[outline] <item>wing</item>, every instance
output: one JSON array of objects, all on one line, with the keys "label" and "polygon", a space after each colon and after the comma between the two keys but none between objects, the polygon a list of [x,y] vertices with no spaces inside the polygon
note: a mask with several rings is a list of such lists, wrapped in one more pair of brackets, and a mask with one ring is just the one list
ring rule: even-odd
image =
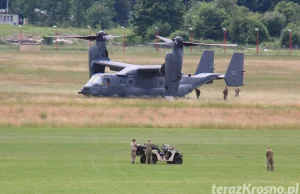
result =
[{"label": "wing", "polygon": [[160,70],[161,68],[161,66],[159,65],[151,65],[143,66],[141,65],[137,67],[137,70],[140,72],[155,72]]},{"label": "wing", "polygon": [[133,71],[134,70],[141,72],[153,72],[157,71],[158,72],[160,70],[161,66],[159,65],[139,65],[130,64],[118,62],[101,60],[97,60],[93,62],[96,63],[94,64],[106,66],[110,68],[110,70],[117,71],[121,71],[123,72],[119,75],[124,75],[128,73]]},{"label": "wing", "polygon": [[120,71],[126,68],[132,68],[136,66],[136,65],[129,64],[117,62],[111,61],[100,60],[96,60],[95,62],[94,60],[94,64],[105,66],[109,67],[110,69],[111,70],[116,71]]}]

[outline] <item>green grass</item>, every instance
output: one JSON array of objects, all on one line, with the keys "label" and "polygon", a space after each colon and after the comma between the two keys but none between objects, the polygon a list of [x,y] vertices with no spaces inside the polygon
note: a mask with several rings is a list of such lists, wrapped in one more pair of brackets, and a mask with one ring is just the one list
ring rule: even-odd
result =
[{"label": "green grass", "polygon": [[[22,129],[17,128],[13,129],[0,129],[0,193],[6,194],[21,193],[41,193],[46,194],[61,193],[66,194],[91,193],[211,193],[212,184],[232,186],[251,183],[260,186],[272,185],[279,186],[292,186],[299,180],[300,140],[300,130],[207,130],[185,129],[147,129],[143,128],[133,129],[105,129]],[[143,165],[138,162],[134,165],[130,164],[129,143],[134,136],[140,143],[150,137],[155,144],[167,143],[175,145],[184,154],[184,165],[168,165],[164,163],[153,165]],[[275,150],[275,172],[271,173],[266,171],[265,164],[265,150],[268,146]]]}]

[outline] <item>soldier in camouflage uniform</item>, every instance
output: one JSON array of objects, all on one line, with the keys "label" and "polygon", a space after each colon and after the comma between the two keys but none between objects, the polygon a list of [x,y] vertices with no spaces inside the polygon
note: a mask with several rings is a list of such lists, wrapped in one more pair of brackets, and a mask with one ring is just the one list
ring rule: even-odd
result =
[{"label": "soldier in camouflage uniform", "polygon": [[223,96],[224,100],[227,100],[228,92],[227,86],[226,85],[223,91],[224,97]]},{"label": "soldier in camouflage uniform", "polygon": [[137,140],[133,139],[130,145],[131,149],[132,163],[133,165],[135,161],[137,148],[136,141]]},{"label": "soldier in camouflage uniform", "polygon": [[239,87],[238,86],[235,90],[235,97],[238,97],[240,92],[241,91]]},{"label": "soldier in camouflage uniform", "polygon": [[198,100],[199,98],[201,93],[200,89],[196,88],[195,91],[197,98]]},{"label": "soldier in camouflage uniform", "polygon": [[152,162],[152,148],[153,144],[152,144],[150,139],[147,139],[149,140],[145,143],[146,151],[146,159],[145,164],[148,164],[148,160],[150,159],[150,165]]},{"label": "soldier in camouflage uniform", "polygon": [[274,154],[273,149],[272,151],[269,147],[266,151],[267,165],[267,169],[269,172],[271,168],[271,171],[274,171],[274,163],[273,156]]}]

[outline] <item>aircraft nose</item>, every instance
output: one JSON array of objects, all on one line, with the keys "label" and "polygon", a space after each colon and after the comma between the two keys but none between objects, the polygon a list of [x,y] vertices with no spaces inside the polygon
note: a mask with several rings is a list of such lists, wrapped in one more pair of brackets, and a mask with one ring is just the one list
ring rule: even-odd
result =
[{"label": "aircraft nose", "polygon": [[89,86],[84,86],[79,93],[80,94],[86,94],[90,93],[90,91],[91,87]]}]

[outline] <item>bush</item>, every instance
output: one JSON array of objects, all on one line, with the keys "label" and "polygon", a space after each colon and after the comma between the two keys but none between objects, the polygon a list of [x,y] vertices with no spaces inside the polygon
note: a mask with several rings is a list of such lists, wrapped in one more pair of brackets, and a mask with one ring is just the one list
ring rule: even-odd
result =
[{"label": "bush", "polygon": [[145,38],[147,40],[151,40],[155,39],[156,33],[156,27],[158,27],[159,31],[158,29],[159,36],[167,37],[171,34],[172,30],[171,26],[169,25],[171,24],[164,22],[166,23],[158,23],[148,28],[146,33]]},{"label": "bush", "polygon": [[280,49],[281,47],[281,46],[279,42],[264,42],[260,44],[264,47],[263,48],[274,50],[272,49]]},{"label": "bush", "polygon": [[189,41],[190,33],[186,31],[178,30],[174,32],[169,36],[169,38],[173,38],[177,36],[181,36],[182,37],[184,41]]},{"label": "bush", "polygon": [[0,45],[4,45],[8,43],[7,42],[6,40],[1,40],[0,38]]},{"label": "bush", "polygon": [[47,36],[49,35],[47,35],[42,37],[43,39],[42,43],[46,45],[52,45],[54,38],[52,37],[48,37],[52,35]]},{"label": "bush", "polygon": [[47,113],[46,112],[42,112],[41,114],[40,112],[40,118],[44,120],[48,119],[47,118]]}]

